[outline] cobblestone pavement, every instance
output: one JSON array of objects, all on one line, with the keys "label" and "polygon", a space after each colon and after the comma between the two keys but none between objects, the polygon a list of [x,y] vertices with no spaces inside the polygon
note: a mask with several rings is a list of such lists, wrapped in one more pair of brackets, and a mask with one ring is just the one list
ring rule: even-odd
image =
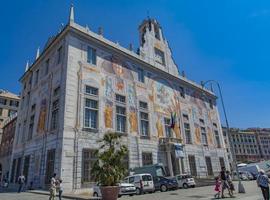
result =
[{"label": "cobblestone pavement", "polygon": [[[170,191],[162,193],[161,192],[157,192],[153,194],[148,194],[137,196],[130,197],[128,196],[121,197],[120,200],[181,200],[179,199],[188,200],[213,200],[214,198],[213,197],[214,193],[213,186],[208,186],[204,187],[201,187],[189,189],[181,189],[174,191]],[[260,189],[257,186],[255,181],[248,181],[250,182],[245,182],[243,183],[246,190],[246,194],[235,194],[235,198],[226,198],[227,200],[231,199],[254,200],[263,200]],[[0,200],[48,200],[48,196],[47,195],[43,195],[33,194],[25,192],[19,194],[10,192],[11,193],[0,193]],[[236,188],[237,190],[237,183],[235,183]]]}]

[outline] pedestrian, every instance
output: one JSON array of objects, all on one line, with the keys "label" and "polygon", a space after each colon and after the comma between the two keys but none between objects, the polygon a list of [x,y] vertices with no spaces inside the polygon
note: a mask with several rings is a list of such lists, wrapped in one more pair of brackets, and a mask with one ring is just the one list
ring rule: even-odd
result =
[{"label": "pedestrian", "polygon": [[226,176],[230,191],[231,192],[231,196],[233,196],[233,191],[234,193],[235,189],[232,179],[231,174],[229,171],[226,171]]},{"label": "pedestrian", "polygon": [[19,194],[22,190],[23,192],[24,183],[25,185],[25,177],[22,173],[18,178],[18,182],[19,186],[18,192]]},{"label": "pedestrian", "polygon": [[51,177],[50,186],[50,195],[49,200],[55,200],[56,194],[56,174],[55,172],[52,178]]},{"label": "pedestrian", "polygon": [[226,168],[224,167],[223,166],[220,173],[221,183],[221,188],[222,186],[221,194],[221,198],[225,198],[224,193],[225,190],[227,189],[229,193],[230,196],[232,196],[229,186],[227,179],[226,172]]},{"label": "pedestrian", "polygon": [[260,169],[259,174],[257,178],[257,184],[259,188],[260,186],[264,199],[265,200],[269,200],[269,181],[268,177],[265,173],[264,170]]},{"label": "pedestrian", "polygon": [[59,200],[62,200],[62,195],[63,191],[62,184],[62,179],[59,179],[58,184],[59,196]]},{"label": "pedestrian", "polygon": [[217,193],[213,196],[217,199],[221,198],[220,197],[221,191],[221,180],[219,176],[215,177],[215,189],[214,189]]}]

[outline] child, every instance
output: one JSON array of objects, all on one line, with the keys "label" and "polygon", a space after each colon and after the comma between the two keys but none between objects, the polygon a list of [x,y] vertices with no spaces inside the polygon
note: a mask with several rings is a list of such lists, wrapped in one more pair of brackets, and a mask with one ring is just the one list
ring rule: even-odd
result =
[{"label": "child", "polygon": [[214,189],[217,193],[213,196],[217,199],[221,198],[220,197],[221,191],[221,181],[219,176],[215,178],[216,182],[215,183],[215,189]]},{"label": "child", "polygon": [[59,200],[63,199],[62,198],[63,189],[62,186],[62,179],[59,179],[58,183],[59,195]]}]

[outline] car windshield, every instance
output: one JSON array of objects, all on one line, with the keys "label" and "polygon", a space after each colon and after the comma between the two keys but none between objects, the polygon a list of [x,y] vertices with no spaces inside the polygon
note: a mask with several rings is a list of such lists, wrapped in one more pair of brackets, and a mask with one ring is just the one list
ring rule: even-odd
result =
[{"label": "car windshield", "polygon": [[148,175],[143,175],[142,178],[143,181],[152,181],[152,177]]}]

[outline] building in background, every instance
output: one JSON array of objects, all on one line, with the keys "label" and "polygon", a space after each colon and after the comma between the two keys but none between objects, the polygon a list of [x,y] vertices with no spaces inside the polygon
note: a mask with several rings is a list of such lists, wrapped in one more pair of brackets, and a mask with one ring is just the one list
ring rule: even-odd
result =
[{"label": "building in background", "polygon": [[11,160],[12,151],[14,138],[16,126],[17,117],[17,113],[15,113],[7,119],[5,121],[3,125],[3,129],[2,138],[0,145],[0,184],[3,179],[4,179],[8,180]]},{"label": "building in background", "polygon": [[27,184],[33,182],[35,187],[46,187],[54,173],[63,178],[63,186],[65,191],[77,190],[89,187],[94,182],[91,169],[96,158],[94,153],[99,147],[98,142],[106,132],[113,131],[122,135],[122,142],[127,145],[129,152],[128,157],[123,161],[127,168],[137,167],[161,162],[170,176],[182,173],[189,173],[197,177],[212,177],[218,174],[222,166],[229,167],[216,100],[215,94],[210,91],[180,75],[167,41],[164,36],[160,24],[154,19],[145,19],[139,27],[140,46],[137,52],[133,51],[132,46],[128,49],[103,37],[101,29],[98,34],[74,22],[74,12],[72,6],[68,23],[62,31],[48,41],[40,55],[38,50],[35,62],[27,68],[20,80],[22,85],[21,98],[12,158],[10,181],[15,182],[18,174],[22,171],[27,178]]},{"label": "building in background", "polygon": [[5,120],[6,120],[10,117],[16,113],[19,105],[19,96],[8,91],[0,89],[0,142],[1,144],[1,140],[3,129],[2,130]]},{"label": "building in background", "polygon": [[270,129],[252,128],[244,129],[244,130],[232,128],[230,132],[232,136],[232,142],[234,146],[236,157],[236,159],[238,163],[245,162],[256,162],[264,160],[269,160],[270,158]]}]

